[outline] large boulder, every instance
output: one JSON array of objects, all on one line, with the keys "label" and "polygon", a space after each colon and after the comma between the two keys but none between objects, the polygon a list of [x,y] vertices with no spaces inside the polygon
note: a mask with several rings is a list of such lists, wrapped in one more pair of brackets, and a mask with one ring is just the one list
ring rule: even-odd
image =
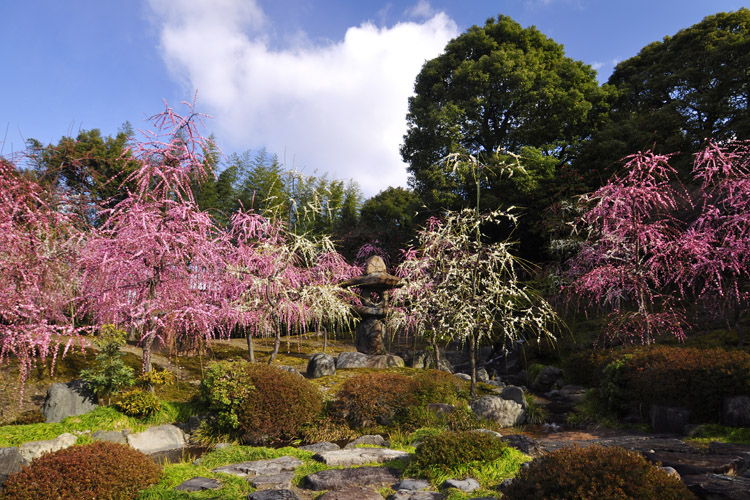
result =
[{"label": "large boulder", "polygon": [[390,487],[394,485],[399,480],[400,470],[383,467],[372,467],[366,466],[362,467],[324,470],[310,474],[303,479],[306,488],[318,491],[323,490],[340,490],[356,486],[370,486],[375,488]]},{"label": "large boulder", "polygon": [[723,407],[723,421],[725,425],[736,427],[750,427],[750,396],[743,395],[727,398],[725,399]]},{"label": "large boulder", "polygon": [[510,427],[523,424],[526,420],[526,413],[522,406],[514,401],[504,399],[498,396],[485,396],[471,401],[470,406],[475,415],[479,418],[486,419],[497,423],[502,427]]},{"label": "large boulder", "polygon": [[553,366],[544,366],[533,382],[532,385],[533,388],[542,392],[547,392],[554,388],[557,383],[562,377],[563,373],[561,369]]},{"label": "large boulder", "polygon": [[184,447],[186,443],[184,434],[179,428],[173,425],[160,425],[148,429],[142,432],[130,434],[126,437],[128,445],[146,454],[166,450]]},{"label": "large boulder", "polygon": [[393,367],[405,367],[404,362],[401,357],[393,355],[370,355],[359,352],[343,352],[338,355],[336,363],[336,369],[363,368],[379,369]]},{"label": "large boulder", "polygon": [[514,385],[510,385],[503,388],[500,396],[504,399],[513,401],[519,404],[526,411],[528,404],[526,400],[524,390],[520,387]]},{"label": "large boulder", "polygon": [[96,397],[89,387],[87,383],[81,380],[74,380],[66,384],[60,383],[53,384],[48,388],[46,397],[42,407],[42,411],[47,422],[52,423],[61,422],[65,417],[81,415],[89,412],[98,407]]},{"label": "large boulder", "polygon": [[325,376],[336,374],[336,362],[332,355],[324,353],[316,353],[309,358],[306,371],[308,377],[313,378],[319,378]]},{"label": "large boulder", "polygon": [[2,485],[10,474],[17,472],[24,466],[28,464],[27,462],[20,453],[18,447],[9,447],[5,448],[0,448],[0,490],[2,489]]}]

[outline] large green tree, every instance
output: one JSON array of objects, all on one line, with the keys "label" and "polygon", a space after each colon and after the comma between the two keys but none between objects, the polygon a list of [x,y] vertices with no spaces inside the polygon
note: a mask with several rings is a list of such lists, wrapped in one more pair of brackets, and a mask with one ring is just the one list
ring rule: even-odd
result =
[{"label": "large green tree", "polygon": [[637,55],[618,64],[608,82],[611,111],[608,123],[598,130],[579,158],[578,164],[582,170],[595,171],[604,179],[619,166],[619,160],[635,151],[650,149],[658,153],[681,152],[670,163],[686,177],[692,165],[692,154],[701,149],[704,140],[711,138],[719,141],[750,138],[750,10],[744,8],[735,12],[715,14],[694,25],[646,46]]},{"label": "large green tree", "polygon": [[[579,144],[590,132],[603,106],[603,92],[596,80],[595,71],[589,66],[565,56],[563,47],[533,27],[525,28],[502,14],[496,19],[489,19],[483,27],[475,26],[449,43],[442,55],[425,63],[416,80],[415,95],[409,100],[408,127],[401,150],[402,157],[409,165],[410,183],[430,209],[473,207],[475,180],[447,167],[443,160],[452,153],[470,154],[489,164],[499,149],[529,157],[524,160],[529,177],[526,182],[555,175],[555,169],[572,158]],[[490,164],[481,185],[483,202],[491,209],[516,190],[517,180],[502,181]],[[535,196],[533,186],[524,189],[532,196],[520,200],[525,206]]]}]

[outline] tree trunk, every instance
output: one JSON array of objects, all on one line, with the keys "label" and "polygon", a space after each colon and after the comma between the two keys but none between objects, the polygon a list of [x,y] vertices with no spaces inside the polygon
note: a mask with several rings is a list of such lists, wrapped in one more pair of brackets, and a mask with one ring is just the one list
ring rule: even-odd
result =
[{"label": "tree trunk", "polygon": [[279,351],[280,345],[280,337],[281,337],[280,333],[281,333],[279,328],[277,328],[275,337],[274,348],[270,356],[268,361],[268,365],[271,365],[275,359]]},{"label": "tree trunk", "polygon": [[433,350],[433,354],[435,362],[435,369],[440,369],[441,360],[439,348],[437,344],[435,331],[434,328],[432,334],[430,338],[430,344]]},{"label": "tree trunk", "polygon": [[255,361],[254,345],[251,332],[246,332],[246,338],[248,349],[249,362],[254,363]]},{"label": "tree trunk", "polygon": [[738,337],[738,347],[742,348],[744,344],[744,332],[740,321],[741,309],[739,304],[735,304],[733,318],[733,328],[737,331]]},{"label": "tree trunk", "polygon": [[[151,355],[152,347],[154,340],[154,335],[150,335],[144,340],[143,349],[142,347],[143,355],[143,374],[151,372],[153,368],[152,366]],[[147,388],[152,394],[155,393],[155,389],[153,385],[149,383]]]},{"label": "tree trunk", "polygon": [[477,383],[476,376],[476,347],[475,336],[472,336],[469,340],[470,371],[471,380],[470,393],[472,398],[476,398],[476,387]]}]

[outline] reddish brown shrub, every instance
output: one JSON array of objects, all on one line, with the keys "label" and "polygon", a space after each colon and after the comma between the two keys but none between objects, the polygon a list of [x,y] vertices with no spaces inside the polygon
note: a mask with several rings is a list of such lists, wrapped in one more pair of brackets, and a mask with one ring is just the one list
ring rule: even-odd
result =
[{"label": "reddish brown shrub", "polygon": [[662,500],[679,500],[696,498],[678,478],[649,463],[638,453],[619,448],[607,448],[600,446],[591,446],[586,448],[572,447],[563,448],[533,461],[528,468],[523,469],[504,493],[502,499],[509,500],[549,499],[589,500],[651,500],[655,498]]},{"label": "reddish brown shrub", "polygon": [[29,466],[14,474],[10,475],[4,485],[3,500],[82,500],[87,499],[110,500],[130,500],[138,497],[140,491],[158,482],[162,472],[160,467],[142,453],[125,445],[106,442],[97,442],[88,445],[72,447],[45,455],[33,461]]},{"label": "reddish brown shrub", "polygon": [[405,375],[389,373],[368,373],[359,376],[350,378],[344,382],[337,394],[333,409],[338,417],[347,421],[354,427],[370,427],[377,424],[388,425],[406,408],[417,404],[418,400],[413,390],[414,384],[411,378]]}]

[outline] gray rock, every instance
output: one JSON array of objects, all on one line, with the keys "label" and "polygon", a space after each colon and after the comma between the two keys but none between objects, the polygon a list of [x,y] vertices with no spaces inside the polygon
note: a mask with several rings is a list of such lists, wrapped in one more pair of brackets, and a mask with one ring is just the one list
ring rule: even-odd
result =
[{"label": "gray rock", "polygon": [[389,446],[389,442],[384,439],[381,435],[364,435],[359,437],[345,445],[344,449],[349,449],[364,445],[381,446],[385,447]]},{"label": "gray rock", "polygon": [[438,365],[437,369],[443,371],[449,372],[450,373],[454,373],[454,369],[453,365],[450,361],[445,358],[441,358],[438,364]]},{"label": "gray rock", "polygon": [[170,449],[181,448],[185,446],[186,442],[183,432],[177,427],[173,425],[161,425],[149,428],[143,432],[130,434],[126,438],[129,446],[146,454]]},{"label": "gray rock", "polygon": [[491,435],[499,439],[503,437],[501,433],[496,432],[489,429],[475,429],[471,431],[473,432],[482,433]]},{"label": "gray rock", "polygon": [[356,468],[334,469],[321,471],[310,474],[304,478],[304,484],[308,489],[317,490],[339,490],[355,486],[369,486],[377,488],[386,487],[390,487],[396,483],[399,479],[400,471],[384,467],[360,467]]},{"label": "gray rock", "polygon": [[338,355],[336,363],[336,369],[361,368],[368,368],[379,369],[393,367],[404,367],[405,365],[401,357],[393,355],[370,355],[359,352],[343,352]]},{"label": "gray rock", "polygon": [[204,477],[195,477],[185,481],[174,488],[175,490],[189,492],[190,492],[220,489],[222,485],[218,480]]},{"label": "gray rock", "polygon": [[677,470],[670,466],[661,466],[663,467],[659,467],[669,475],[675,477],[679,480],[681,478],[679,472],[678,474]]},{"label": "gray rock", "polygon": [[388,496],[388,500],[441,500],[445,497],[442,493],[429,491],[417,491],[401,489],[402,490],[397,490],[393,495]]},{"label": "gray rock", "polygon": [[650,409],[650,422],[654,432],[661,433],[684,434],[686,426],[690,423],[690,411],[686,408],[662,406],[663,405],[652,405]]},{"label": "gray rock", "polygon": [[95,431],[92,435],[93,441],[104,441],[111,442],[119,444],[128,444],[125,436],[122,432],[118,431],[99,431]]},{"label": "gray rock", "polygon": [[534,457],[542,456],[543,452],[537,441],[530,437],[518,434],[511,435],[506,435],[501,438],[506,444],[518,450],[527,455]]},{"label": "gray rock", "polygon": [[424,351],[416,351],[413,355],[409,364],[412,368],[418,369],[422,369],[429,368],[433,363],[433,359],[431,353]]},{"label": "gray rock", "polygon": [[485,396],[471,401],[470,405],[472,410],[478,418],[483,418],[495,422],[503,427],[510,427],[523,424],[526,419],[526,414],[522,406],[517,403],[498,396]]},{"label": "gray rock", "polygon": [[508,478],[504,480],[497,487],[498,491],[502,492],[509,488],[513,483],[514,482],[514,478]]},{"label": "gray rock", "polygon": [[742,395],[724,399],[722,419],[725,425],[735,427],[750,427],[750,396]]},{"label": "gray rock", "polygon": [[484,367],[479,367],[481,368],[478,368],[476,373],[477,379],[477,381],[487,383],[485,382],[489,382],[490,378],[488,373]]},{"label": "gray rock", "polygon": [[296,367],[284,365],[274,365],[277,369],[285,371],[297,376],[304,377],[304,376]]},{"label": "gray rock", "polygon": [[433,412],[437,414],[450,414],[456,412],[456,407],[449,404],[443,403],[428,403],[426,407],[428,410]]},{"label": "gray rock", "polygon": [[299,496],[292,490],[288,489],[281,489],[279,490],[263,490],[252,493],[247,496],[247,500],[301,500]]},{"label": "gray rock", "polygon": [[452,479],[447,480],[441,484],[441,488],[447,489],[448,488],[453,488],[458,489],[465,492],[470,492],[480,488],[480,483],[475,479],[471,478],[467,478],[462,480]]},{"label": "gray rock", "polygon": [[351,487],[327,492],[319,497],[318,500],[383,500],[382,495],[372,488],[366,487]]},{"label": "gray rock", "polygon": [[533,388],[542,392],[547,392],[551,390],[562,376],[562,370],[553,366],[544,366],[533,382],[532,386]]},{"label": "gray rock", "polygon": [[565,385],[560,389],[560,393],[567,399],[574,402],[578,402],[582,401],[586,397],[587,389],[581,386],[573,385]]},{"label": "gray rock", "polygon": [[289,471],[285,471],[276,474],[255,476],[247,479],[251,486],[259,490],[266,489],[290,489],[292,481],[294,477],[294,472]]},{"label": "gray rock", "polygon": [[515,402],[519,404],[525,411],[527,407],[527,403],[525,397],[525,392],[520,387],[513,385],[504,387],[500,395],[503,399],[510,400]]},{"label": "gray rock", "polygon": [[700,498],[711,499],[746,500],[750,499],[750,479],[733,476],[717,474],[705,474],[703,475],[683,475],[682,480],[690,490]]},{"label": "gray rock", "polygon": [[74,445],[78,437],[70,433],[65,433],[52,440],[29,442],[22,444],[18,449],[20,454],[25,461],[29,463],[43,454],[60,450]]},{"label": "gray rock", "polygon": [[300,446],[299,449],[302,450],[314,452],[333,451],[341,449],[339,445],[335,443],[327,442],[321,442],[308,445]]},{"label": "gray rock", "polygon": [[463,373],[455,373],[454,375],[458,378],[465,381],[471,381],[471,376],[467,374]]},{"label": "gray rock", "polygon": [[2,489],[2,485],[10,474],[17,472],[24,466],[29,464],[20,453],[18,447],[6,447],[4,448],[0,448],[0,492]]},{"label": "gray rock", "polygon": [[300,460],[294,457],[285,456],[273,459],[244,462],[222,466],[211,470],[214,472],[221,472],[243,477],[250,476],[272,475],[294,470],[304,463]]},{"label": "gray rock", "polygon": [[425,480],[411,479],[403,479],[394,485],[394,490],[408,490],[415,491],[424,490],[430,487],[430,483]]},{"label": "gray rock", "polygon": [[333,356],[325,353],[316,353],[309,358],[306,371],[308,377],[313,378],[318,378],[335,374],[336,372],[336,362]]},{"label": "gray rock", "polygon": [[46,397],[42,407],[42,411],[47,422],[52,423],[61,422],[65,417],[81,415],[89,412],[98,407],[96,397],[85,382],[81,380],[74,380],[66,384],[60,383],[53,384],[48,388]]},{"label": "gray rock", "polygon": [[397,459],[407,458],[409,454],[405,452],[384,448],[355,448],[321,452],[316,453],[312,458],[331,466],[352,466],[361,465],[369,463],[383,463]]}]

